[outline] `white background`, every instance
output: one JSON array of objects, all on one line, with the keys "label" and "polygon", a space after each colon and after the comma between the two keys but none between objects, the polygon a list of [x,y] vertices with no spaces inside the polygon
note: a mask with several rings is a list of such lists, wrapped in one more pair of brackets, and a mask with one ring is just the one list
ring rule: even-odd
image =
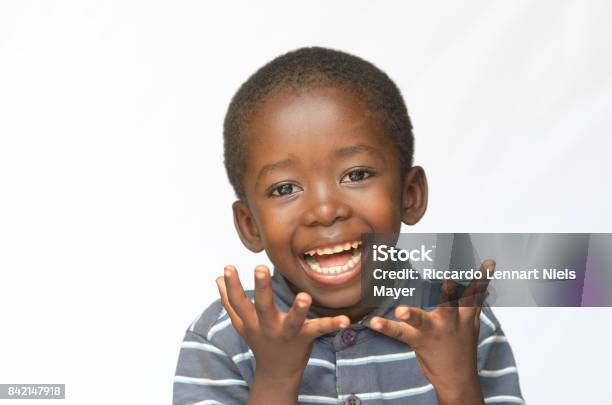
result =
[{"label": "white background", "polygon": [[[322,45],[349,51],[374,62],[396,81],[404,95],[416,130],[416,162],[426,168],[430,183],[430,205],[424,221],[410,230],[422,232],[612,232],[610,170],[612,86],[612,4],[608,1],[398,1],[394,2],[313,1],[290,5],[285,2],[182,2],[2,1],[0,8],[0,383],[66,383],[68,404],[166,404],[171,402],[172,379],[184,329],[217,295],[214,279],[228,262],[238,265],[250,286],[252,266],[268,259],[250,254],[240,244],[233,228],[230,205],[234,198],[222,165],[221,123],[230,97],[251,72],[278,54],[304,45]],[[496,310],[515,351],[524,395],[530,404],[604,404],[612,395],[609,373],[611,309],[505,309]]]}]

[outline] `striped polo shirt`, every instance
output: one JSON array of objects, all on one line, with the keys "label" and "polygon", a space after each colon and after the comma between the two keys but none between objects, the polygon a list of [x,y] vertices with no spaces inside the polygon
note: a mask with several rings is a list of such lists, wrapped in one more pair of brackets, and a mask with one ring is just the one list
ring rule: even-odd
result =
[{"label": "striped polo shirt", "polygon": [[[344,329],[319,337],[314,341],[313,348],[302,378],[298,399],[298,404],[343,404],[354,405],[437,404],[436,394],[433,387],[421,372],[414,352],[410,346],[372,330],[366,326],[371,316],[378,315],[394,320],[394,305],[388,304],[380,307],[370,315]],[[181,346],[173,389],[173,405],[196,405],[244,404],[247,400],[255,369],[255,360],[252,352],[234,328],[220,301],[216,300],[189,326]],[[523,404],[517,370],[510,345],[490,307],[485,305],[481,312],[481,323],[477,357],[477,364],[485,403],[504,404]],[[296,296],[280,272],[274,271],[272,282],[275,302],[280,311],[288,311]],[[253,301],[253,290],[247,290],[247,296]],[[313,318],[317,315],[310,312],[307,317]]]}]

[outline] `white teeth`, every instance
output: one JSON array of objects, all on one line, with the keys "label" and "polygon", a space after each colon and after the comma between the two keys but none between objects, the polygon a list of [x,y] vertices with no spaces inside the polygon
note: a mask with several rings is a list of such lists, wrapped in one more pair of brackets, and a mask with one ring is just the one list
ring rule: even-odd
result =
[{"label": "white teeth", "polygon": [[351,242],[347,242],[343,244],[336,245],[332,247],[319,248],[310,250],[305,253],[308,256],[314,256],[315,254],[320,255],[327,255],[337,253],[348,250],[356,248],[361,245],[361,241],[355,241]]},{"label": "white teeth", "polygon": [[321,274],[337,274],[345,272],[353,268],[360,260],[361,254],[359,250],[355,250],[351,258],[345,264],[341,266],[321,267],[317,261],[311,258],[307,258],[306,261],[309,267],[314,271]]},{"label": "white teeth", "polygon": [[[311,269],[316,272],[322,274],[337,274],[345,272],[350,269],[351,269],[360,261],[361,251],[357,248],[361,245],[361,241],[354,241],[329,247],[313,249],[306,252],[306,262]],[[321,267],[317,260],[312,256],[319,255],[327,255],[349,250],[352,250],[352,257],[343,265],[339,266]]]}]

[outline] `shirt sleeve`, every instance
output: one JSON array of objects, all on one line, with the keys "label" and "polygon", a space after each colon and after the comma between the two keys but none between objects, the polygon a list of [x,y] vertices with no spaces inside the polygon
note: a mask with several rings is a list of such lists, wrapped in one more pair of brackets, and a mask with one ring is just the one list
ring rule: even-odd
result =
[{"label": "shirt sleeve", "polygon": [[516,404],[524,404],[520,388],[517,368],[510,344],[493,312],[490,307],[484,306],[481,312],[480,321],[480,332],[477,356],[478,360],[478,372],[480,377],[481,387],[486,403],[492,403],[505,405]]},{"label": "shirt sleeve", "polygon": [[230,356],[226,352],[203,336],[188,329],[185,335],[180,351],[173,389],[173,405],[226,405],[243,404],[247,401],[249,389],[248,385]]}]

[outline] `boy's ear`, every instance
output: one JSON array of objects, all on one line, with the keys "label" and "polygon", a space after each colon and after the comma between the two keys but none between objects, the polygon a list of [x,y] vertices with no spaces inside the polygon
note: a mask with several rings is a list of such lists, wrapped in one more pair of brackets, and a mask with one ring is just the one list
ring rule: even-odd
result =
[{"label": "boy's ear", "polygon": [[245,246],[250,250],[256,253],[263,250],[263,244],[261,240],[260,234],[252,214],[248,206],[239,200],[233,203],[232,207],[234,219],[234,223],[240,239]]},{"label": "boy's ear", "polygon": [[403,182],[402,195],[402,221],[408,225],[414,225],[422,218],[427,208],[428,194],[428,185],[424,170],[419,166],[414,166],[405,174]]}]

